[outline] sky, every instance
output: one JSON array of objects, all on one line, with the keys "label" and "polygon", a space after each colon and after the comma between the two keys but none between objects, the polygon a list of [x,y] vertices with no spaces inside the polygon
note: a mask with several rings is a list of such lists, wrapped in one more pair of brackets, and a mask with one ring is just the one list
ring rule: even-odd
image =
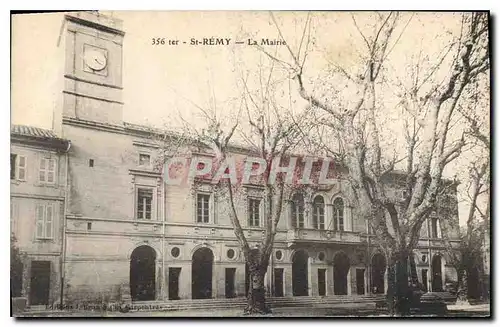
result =
[{"label": "sky", "polygon": [[[188,41],[192,38],[219,37],[245,40],[250,36],[256,38],[279,38],[267,12],[165,12],[105,11],[101,13],[123,19],[123,28],[126,33],[123,46],[124,121],[156,125],[171,123],[169,118],[172,112],[181,111],[185,113],[194,110],[193,102],[201,106],[207,106],[214,94],[217,101],[223,103],[238,94],[234,83],[261,59],[262,54],[247,46],[212,47],[206,46],[152,46],[152,38],[178,39]],[[12,71],[12,122],[36,125],[42,127],[50,127],[52,123],[52,109],[55,97],[60,96],[57,83],[57,67],[62,65],[61,49],[64,43],[58,45],[63,17],[63,13],[15,15],[13,19],[12,56],[13,60]],[[344,66],[356,65],[354,49],[361,46],[361,39],[353,28],[350,13],[314,13],[316,46],[318,51],[312,53],[307,62],[307,73],[314,76],[324,68],[327,60],[335,60]],[[451,22],[453,18],[451,14],[425,14],[413,20],[411,26],[404,31],[405,36],[393,52],[393,69],[403,66],[410,49],[415,46],[415,42],[405,41],[411,39],[421,42],[428,30],[434,31],[447,20]],[[293,48],[299,43],[306,12],[279,12],[274,15],[281,26],[285,38]],[[360,13],[357,18],[362,30],[366,15]],[[282,46],[279,51],[286,58],[286,47]],[[410,15],[406,14],[402,21],[406,22]]]},{"label": "sky", "polygon": [[[255,67],[268,65],[264,54],[245,44],[225,46],[152,45],[154,38],[162,38],[190,42],[191,38],[229,38],[246,42],[249,38],[259,40],[263,38],[276,39],[280,38],[268,12],[161,12],[108,11],[102,13],[123,20],[125,35],[123,46],[123,82],[124,120],[132,123],[175,128],[181,125],[183,119],[197,125],[200,121],[197,106],[205,108],[216,107],[220,114],[229,117],[238,105],[237,100],[241,92],[241,78],[255,72]],[[16,15],[12,17],[12,40],[11,123],[51,128],[53,118],[52,114],[55,104],[62,95],[59,84],[63,62],[63,42],[59,42],[62,29],[63,13]],[[332,61],[349,69],[355,68],[363,41],[348,12],[313,12],[313,31],[314,43],[306,64],[306,76],[310,77],[308,87],[323,87],[317,80]],[[447,30],[457,31],[457,15],[452,13],[426,13],[415,16],[410,13],[403,13],[395,35],[402,35],[391,50],[388,71],[404,80],[407,76],[418,53],[417,49],[422,49],[432,57],[440,52],[449,35],[439,32]],[[303,25],[308,13],[304,12],[277,12],[275,17],[289,46],[296,50],[301,39]],[[385,131],[388,140],[401,138],[399,111],[393,110],[398,101],[390,92],[383,95],[387,108],[383,118],[387,120]],[[356,18],[359,28],[365,33],[369,33],[370,13],[357,13]],[[277,46],[277,57],[289,59],[286,46]],[[306,106],[294,94],[294,110],[301,110]]]}]

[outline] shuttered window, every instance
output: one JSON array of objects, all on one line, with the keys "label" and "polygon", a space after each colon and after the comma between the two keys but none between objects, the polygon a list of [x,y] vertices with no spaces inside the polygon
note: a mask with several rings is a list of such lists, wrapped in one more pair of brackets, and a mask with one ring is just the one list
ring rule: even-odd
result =
[{"label": "shuttered window", "polygon": [[55,183],[56,175],[56,163],[55,159],[45,158],[41,158],[40,160],[39,175],[39,181],[43,183]]},{"label": "shuttered window", "polygon": [[44,205],[41,204],[36,206],[35,214],[36,224],[36,239],[53,239],[54,229],[54,207],[52,204]]}]

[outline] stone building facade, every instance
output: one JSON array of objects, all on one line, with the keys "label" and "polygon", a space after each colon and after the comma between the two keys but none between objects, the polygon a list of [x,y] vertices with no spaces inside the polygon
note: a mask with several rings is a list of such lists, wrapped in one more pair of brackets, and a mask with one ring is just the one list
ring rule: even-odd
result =
[{"label": "stone building facade", "polygon": [[21,280],[16,281],[23,297],[28,297],[28,305],[45,305],[58,300],[60,295],[62,255],[63,251],[65,203],[67,184],[67,168],[68,152],[70,145],[69,141],[57,137],[52,131],[26,126],[14,125],[11,129],[10,176],[11,186],[10,207],[11,217],[11,232],[16,240],[16,245],[22,254],[22,276]]},{"label": "stone building facade", "polygon": [[[122,46],[125,35],[118,20],[92,13],[72,13],[65,16],[64,45],[65,57],[62,99],[54,129],[63,138],[71,141],[72,146],[68,153],[68,191],[61,199],[66,201],[63,259],[60,272],[63,282],[64,301],[68,303],[83,301],[155,300],[159,301],[196,298],[240,297],[245,295],[249,276],[229,218],[227,199],[212,190],[210,183],[198,183],[194,186],[166,185],[161,171],[155,166],[164,144],[157,141],[164,132],[124,122],[122,118]],[[387,287],[386,261],[375,245],[367,224],[357,214],[346,179],[341,176],[331,187],[291,195],[287,200],[279,224],[270,265],[266,277],[267,293],[271,296],[327,296],[384,293]],[[430,290],[441,290],[445,282],[456,278],[454,269],[446,264],[444,245],[439,239],[439,216],[432,216],[422,231],[422,237],[415,254],[419,280]],[[263,237],[262,215],[265,202],[258,185],[243,185],[237,196],[237,210],[250,245],[256,245]],[[186,152],[192,156],[211,156],[203,151],[190,151]],[[393,196],[400,197],[401,193],[395,188]]]}]

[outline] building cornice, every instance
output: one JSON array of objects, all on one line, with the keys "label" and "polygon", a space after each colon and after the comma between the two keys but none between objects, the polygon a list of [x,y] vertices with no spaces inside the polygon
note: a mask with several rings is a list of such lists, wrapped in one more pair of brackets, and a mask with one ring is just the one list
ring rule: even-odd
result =
[{"label": "building cornice", "polygon": [[70,141],[65,139],[55,138],[42,137],[14,134],[11,133],[11,143],[15,143],[28,146],[34,147],[40,149],[51,149],[55,150],[59,153],[65,153],[69,148]]},{"label": "building cornice", "polygon": [[124,36],[125,32],[123,31],[109,26],[85,19],[80,18],[72,15],[65,15],[65,18],[69,21],[85,26],[99,30],[105,32],[115,34],[122,36]]}]

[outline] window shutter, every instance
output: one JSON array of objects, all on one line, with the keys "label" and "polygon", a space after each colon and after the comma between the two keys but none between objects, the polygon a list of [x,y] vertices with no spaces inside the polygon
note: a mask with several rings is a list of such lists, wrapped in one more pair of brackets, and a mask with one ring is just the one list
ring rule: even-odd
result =
[{"label": "window shutter", "polygon": [[24,156],[20,156],[18,157],[17,178],[20,180],[25,180],[26,176],[26,157]]},{"label": "window shutter", "polygon": [[437,219],[436,223],[437,227],[437,236],[438,238],[442,238],[440,222],[440,219]]},{"label": "window shutter", "polygon": [[17,167],[17,155],[15,154],[10,154],[10,166],[11,164],[10,171],[10,179],[16,179]]},{"label": "window shutter", "polygon": [[44,158],[40,158],[39,176],[39,181],[41,182],[45,182],[46,180],[46,173],[47,159]]},{"label": "window shutter", "polygon": [[46,208],[45,227],[45,237],[48,238],[53,238],[53,206],[51,205],[47,205]]},{"label": "window shutter", "polygon": [[44,234],[43,236],[44,230],[43,231],[44,225],[44,207],[41,205],[37,205],[35,210],[36,228],[36,237],[39,238],[43,238]]},{"label": "window shutter", "polygon": [[47,171],[47,182],[52,183],[54,183],[55,179],[55,159],[48,159],[47,162],[48,166]]}]

